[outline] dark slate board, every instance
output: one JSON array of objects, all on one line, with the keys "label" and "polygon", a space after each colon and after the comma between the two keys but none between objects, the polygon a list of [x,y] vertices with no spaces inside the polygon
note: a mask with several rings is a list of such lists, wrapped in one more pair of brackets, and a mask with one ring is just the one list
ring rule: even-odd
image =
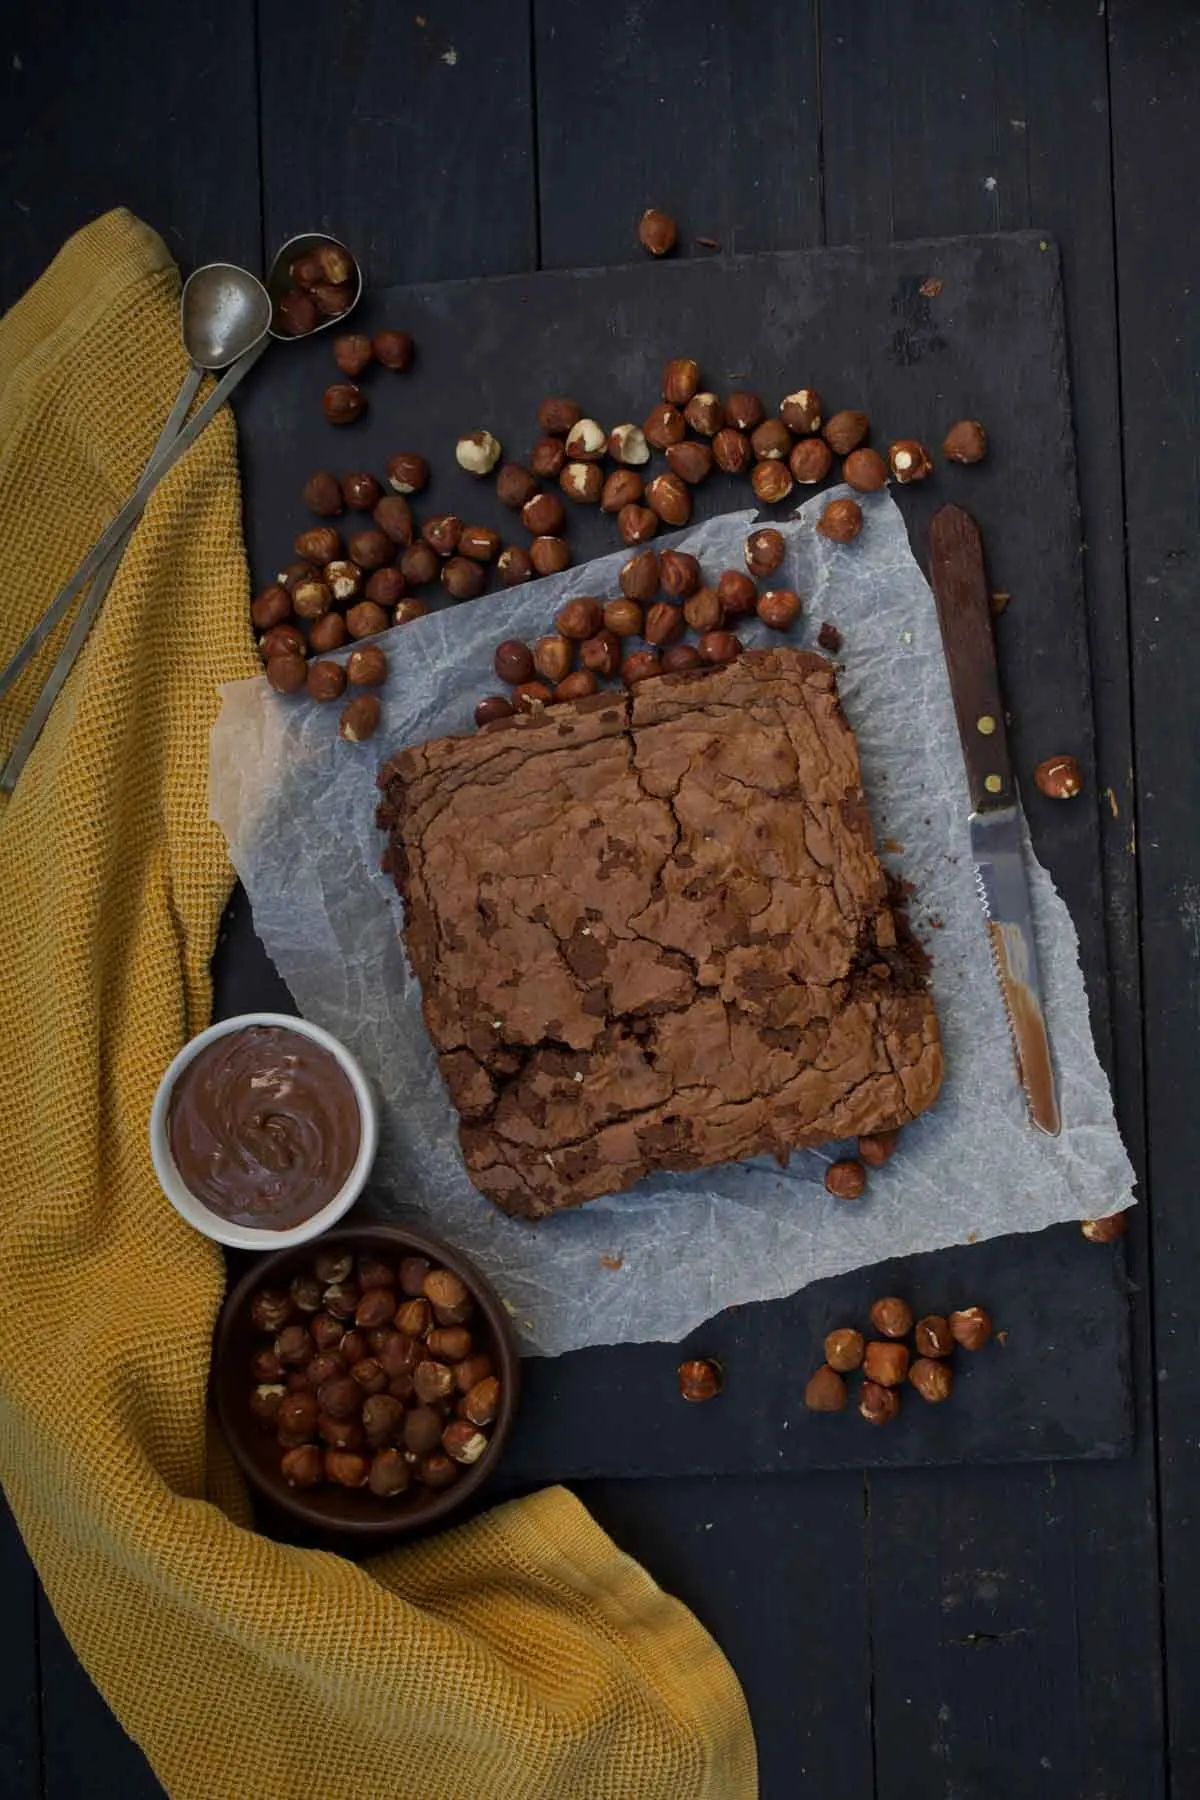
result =
[{"label": "dark slate board", "polygon": [[[536,436],[535,405],[545,393],[571,392],[606,422],[644,416],[657,394],[662,362],[675,353],[696,355],[711,387],[751,386],[769,402],[802,383],[818,386],[828,406],[861,405],[876,421],[875,441],[911,434],[938,445],[948,422],[966,414],[987,420],[994,450],[984,466],[965,470],[943,466],[924,488],[899,492],[919,558],[930,512],[948,497],[967,505],[982,524],[993,585],[1013,595],[998,631],[1018,770],[1068,746],[1092,769],[1092,730],[1075,475],[1057,252],[1045,235],[1026,233],[859,250],[818,251],[450,283],[369,293],[356,326],[400,325],[415,333],[419,354],[409,376],[369,371],[370,410],[357,425],[337,433],[321,418],[320,393],[335,373],[327,342],[276,349],[240,406],[250,552],[259,584],[291,557],[291,538],[311,522],[298,498],[303,479],[316,467],[381,469],[394,450],[420,449],[436,470],[418,514],[453,510],[524,542],[519,522],[452,462],[457,434],[485,423],[520,460]],[[505,1485],[546,1479],[1121,1455],[1133,1442],[1123,1255],[1087,1246],[1072,1226],[1039,1235],[977,1245],[837,1278],[783,1302],[734,1310],[703,1327],[691,1344],[729,1364],[729,1392],[718,1405],[688,1409],[674,1395],[675,1346],[598,1348],[529,1367],[528,1399],[504,1472]],[[863,1318],[871,1295],[899,1288],[923,1310],[978,1301],[997,1313],[1010,1338],[970,1363],[951,1408],[908,1407],[901,1428],[872,1434],[855,1419],[808,1419],[800,1389],[831,1323]],[[1085,800],[1065,808],[1027,794],[1032,834],[1077,920],[1097,1039],[1106,1044],[1109,1023],[1095,782]],[[237,902],[215,968],[220,1013],[281,1002],[284,993]],[[613,547],[614,527],[594,510],[567,507],[576,562]],[[748,484],[717,476],[697,492],[697,518],[749,504]]]}]

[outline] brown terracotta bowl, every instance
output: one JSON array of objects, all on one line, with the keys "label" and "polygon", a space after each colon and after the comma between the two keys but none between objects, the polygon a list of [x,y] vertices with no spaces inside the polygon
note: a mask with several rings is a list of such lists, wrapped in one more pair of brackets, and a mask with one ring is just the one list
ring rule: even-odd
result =
[{"label": "brown terracotta bowl", "polygon": [[[498,1463],[515,1414],[519,1380],[519,1356],[505,1309],[491,1285],[465,1256],[440,1240],[412,1229],[385,1225],[335,1227],[318,1239],[259,1258],[228,1294],[215,1327],[211,1382],[212,1397],[227,1441],[248,1481],[267,1499],[313,1527],[369,1538],[382,1538],[422,1528],[455,1512],[488,1478]],[[459,1275],[477,1305],[472,1329],[493,1361],[501,1383],[500,1409],[490,1429],[488,1449],[447,1488],[433,1491],[414,1482],[406,1493],[386,1500],[365,1489],[346,1489],[327,1484],[305,1489],[289,1486],[280,1472],[281,1451],[273,1431],[263,1427],[250,1411],[252,1355],[266,1341],[250,1319],[250,1299],[260,1288],[287,1288],[294,1277],[311,1269],[316,1252],[342,1246],[355,1252],[371,1251],[397,1263],[407,1255],[421,1255]]]}]

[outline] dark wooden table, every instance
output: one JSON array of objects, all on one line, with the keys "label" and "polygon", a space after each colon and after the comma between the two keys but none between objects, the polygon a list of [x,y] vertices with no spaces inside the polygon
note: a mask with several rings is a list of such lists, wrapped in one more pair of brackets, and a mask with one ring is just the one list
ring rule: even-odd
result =
[{"label": "dark wooden table", "polygon": [[[1139,1436],[1131,1461],[765,1479],[594,1483],[580,1490],[603,1524],[711,1626],[741,1674],[755,1722],[767,1800],[1150,1800],[1200,1794],[1197,1686],[1200,1470],[1194,1257],[1200,1232],[1192,1191],[1200,1155],[1200,644],[1197,617],[1200,201],[1194,176],[1200,26],[1180,0],[876,0],[578,4],[560,0],[423,0],[423,13],[370,1],[213,0],[202,10],[127,0],[115,9],[54,0],[11,16],[3,59],[0,302],[14,300],[72,230],[103,208],[125,202],[160,230],[185,266],[224,256],[256,266],[293,230],[324,225],[354,244],[377,284],[630,260],[634,219],[651,202],[685,221],[684,255],[705,255],[696,235],[747,251],[1038,226],[1055,234],[1064,255],[1086,543],[1086,576],[1101,778],[1107,923],[1115,1026],[1106,1055],[1143,1199],[1130,1237]],[[0,1795],[159,1794],[160,1789],[67,1648],[9,1521],[0,1527],[0,1585],[7,1597],[0,1697]]]}]

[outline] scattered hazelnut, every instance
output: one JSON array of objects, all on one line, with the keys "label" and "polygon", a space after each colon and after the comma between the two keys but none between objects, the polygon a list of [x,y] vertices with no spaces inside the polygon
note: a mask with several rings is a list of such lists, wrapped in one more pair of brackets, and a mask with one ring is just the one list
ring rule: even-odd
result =
[{"label": "scattered hazelnut", "polygon": [[507,588],[522,584],[532,579],[533,569],[528,552],[518,546],[506,546],[501,552],[497,560],[497,571],[502,585]]},{"label": "scattered hazelnut", "polygon": [[339,735],[346,741],[356,743],[365,741],[373,735],[378,726],[381,714],[380,700],[373,694],[363,694],[352,699],[344,709],[339,722]]},{"label": "scattered hazelnut", "polygon": [[530,458],[530,468],[534,475],[542,479],[548,479],[557,477],[566,461],[566,450],[563,441],[557,438],[544,437],[535,445]]},{"label": "scattered hazelnut", "polygon": [[314,564],[326,564],[342,555],[342,540],[340,534],[332,527],[324,526],[307,530],[299,534],[294,542],[297,555]]},{"label": "scattered hazelnut", "polygon": [[496,483],[496,497],[502,504],[518,512],[537,491],[537,481],[531,471],[516,463],[505,463],[498,472]]},{"label": "scattered hazelnut", "polygon": [[561,500],[555,495],[548,492],[538,492],[527,501],[521,511],[522,522],[527,530],[536,535],[555,534],[561,531],[565,520],[565,513]]},{"label": "scattered hazelnut", "polygon": [[703,667],[703,662],[698,650],[691,644],[673,644],[663,651],[661,658],[661,673],[666,674],[691,671]]},{"label": "scattered hazelnut", "polygon": [[333,341],[333,354],[338,367],[343,373],[353,379],[357,378],[373,359],[374,353],[371,339],[362,333],[348,333],[336,336]]},{"label": "scattered hazelnut", "polygon": [[618,672],[622,663],[622,647],[619,639],[610,629],[603,629],[581,644],[580,657],[584,668],[599,677],[610,678]]},{"label": "scattered hazelnut", "polygon": [[716,592],[725,617],[748,615],[754,613],[758,596],[755,584],[748,575],[736,570],[726,570],[719,576]]},{"label": "scattered hazelnut", "polygon": [[603,472],[596,463],[568,461],[559,476],[561,490],[573,501],[583,504],[597,504],[600,500],[604,482]]},{"label": "scattered hazelnut", "polygon": [[385,608],[393,606],[406,595],[407,587],[402,573],[396,565],[375,569],[364,586],[364,597]]},{"label": "scattered hazelnut", "polygon": [[715,589],[706,586],[698,589],[695,594],[688,596],[683,605],[684,617],[689,627],[701,634],[717,629],[723,622],[724,610]]},{"label": "scattered hazelnut", "polygon": [[[292,603],[297,616],[309,620],[319,618],[330,609],[337,597],[331,582],[314,577],[297,583],[292,595]],[[332,563],[329,567],[338,567]]]},{"label": "scattered hazelnut", "polygon": [[346,312],[354,300],[354,289],[350,282],[340,283],[324,282],[313,288],[310,293],[319,314],[324,318],[336,318]]},{"label": "scattered hazelnut", "polygon": [[416,453],[402,452],[394,455],[388,460],[385,472],[388,485],[395,493],[405,496],[422,491],[428,483],[429,469],[426,460]]},{"label": "scattered hazelnut", "polygon": [[430,609],[428,605],[418,599],[403,599],[397,604],[393,616],[393,625],[398,626],[410,623],[417,619],[428,615]]},{"label": "scattered hazelnut", "polygon": [[553,693],[550,687],[540,680],[533,679],[516,684],[512,692],[517,711],[523,713],[539,713],[553,701]]},{"label": "scattered hazelnut", "polygon": [[687,403],[685,409],[685,419],[688,426],[700,435],[712,438],[721,429],[724,419],[724,411],[719,396],[710,392],[696,393]]},{"label": "scattered hazelnut", "polygon": [[865,1350],[865,1341],[861,1333],[851,1328],[838,1328],[826,1335],[824,1342],[825,1362],[841,1375],[861,1367]]},{"label": "scattered hazelnut", "polygon": [[571,558],[569,545],[566,539],[557,535],[550,534],[537,536],[530,545],[529,554],[532,565],[538,575],[547,575],[561,572],[569,566]]},{"label": "scattered hazelnut", "polygon": [[637,227],[638,241],[648,253],[657,258],[667,255],[675,245],[677,237],[677,229],[674,219],[659,209],[650,208],[643,213]]},{"label": "scattered hazelnut", "polygon": [[270,629],[259,642],[259,649],[264,661],[269,661],[275,656],[282,654],[295,654],[303,658],[305,654],[305,638],[293,625],[280,625]]},{"label": "scattered hazelnut", "polygon": [[617,521],[619,534],[626,544],[631,545],[644,542],[656,535],[659,523],[658,516],[647,506],[628,502],[620,510]]},{"label": "scattered hazelnut", "polygon": [[907,1335],[913,1329],[913,1313],[911,1307],[903,1299],[893,1296],[885,1296],[875,1301],[870,1310],[870,1318],[873,1326],[887,1338],[898,1339]]},{"label": "scattered hazelnut", "polygon": [[[362,571],[358,565],[349,559],[340,558],[326,565],[324,572],[324,579],[331,592],[334,603],[343,604],[357,596],[362,590]],[[302,582],[296,590],[307,589],[310,584]]]},{"label": "scattered hazelnut", "polygon": [[608,436],[608,454],[614,461],[629,466],[642,466],[650,460],[650,448],[642,428],[631,422],[624,422],[614,427]]},{"label": "scattered hazelnut", "polygon": [[289,592],[294,593],[296,586],[302,581],[313,578],[319,572],[309,561],[298,561],[290,564],[276,575],[276,582]]},{"label": "scattered hazelnut", "polygon": [[366,408],[366,396],[360,388],[352,383],[335,383],[326,388],[323,398],[323,413],[329,423],[340,426],[347,425],[358,419]]},{"label": "scattered hazelnut", "polygon": [[561,397],[547,397],[538,407],[537,420],[540,431],[547,436],[566,436],[583,416],[582,407],[573,398]]},{"label": "scattered hazelnut", "polygon": [[741,654],[742,646],[739,639],[734,634],[721,630],[714,630],[702,634],[697,647],[699,655],[706,664],[717,666],[731,663]]},{"label": "scattered hazelnut", "polygon": [[538,675],[551,684],[556,684],[564,680],[571,670],[573,659],[573,645],[568,639],[556,633],[537,638],[533,647],[534,666]]},{"label": "scattered hazelnut", "polygon": [[346,677],[351,686],[375,686],[384,684],[387,674],[387,659],[382,649],[374,645],[364,645],[352,651],[346,663]]},{"label": "scattered hazelnut", "polygon": [[934,473],[928,450],[914,438],[901,438],[897,443],[888,445],[888,462],[897,481],[904,487],[911,481],[924,481],[925,477]]},{"label": "scattered hazelnut", "polygon": [[375,635],[387,629],[389,620],[382,607],[373,602],[360,601],[349,609],[345,615],[347,628],[352,638],[359,639]]},{"label": "scattered hazelnut", "polygon": [[766,527],[753,531],[745,541],[744,552],[747,569],[752,577],[762,577],[771,573],[781,565],[785,552],[785,543],[782,534],[775,528]]},{"label": "scattered hazelnut", "polygon": [[928,1315],[916,1322],[914,1330],[914,1339],[918,1356],[924,1358],[940,1358],[952,1354],[955,1341],[946,1317],[939,1315]]},{"label": "scattered hazelnut", "polygon": [[479,525],[464,525],[459,541],[458,554],[480,564],[489,564],[497,557],[500,546],[500,536],[490,528]]},{"label": "scattered hazelnut", "polygon": [[785,425],[795,434],[808,434],[818,432],[822,424],[822,402],[819,394],[814,389],[802,388],[784,397],[779,406],[779,413]]},{"label": "scattered hazelnut", "polygon": [[676,1370],[681,1397],[690,1402],[699,1402],[708,1400],[719,1394],[723,1385],[723,1372],[720,1364],[711,1359],[693,1359],[682,1362]]},{"label": "scattered hazelnut", "polygon": [[389,329],[376,334],[373,340],[374,354],[379,363],[390,370],[401,372],[407,370],[413,360],[414,344],[411,335],[406,332]]},{"label": "scattered hazelnut", "polygon": [[[1081,1221],[1081,1232],[1090,1243],[1110,1243],[1125,1235],[1128,1229],[1128,1213],[1124,1211],[1099,1218]],[[952,1315],[952,1327],[955,1319],[962,1315]]]},{"label": "scattered hazelnut", "polygon": [[896,1342],[871,1341],[865,1347],[863,1366],[866,1379],[885,1387],[898,1386],[906,1377],[909,1365],[909,1351],[904,1344]]},{"label": "scattered hazelnut", "polygon": [[662,591],[672,598],[685,598],[694,593],[700,587],[701,573],[699,560],[691,554],[668,549],[660,555],[660,579]]},{"label": "scattered hazelnut", "polygon": [[841,1374],[827,1364],[823,1364],[809,1379],[804,1392],[804,1405],[809,1410],[819,1412],[833,1412],[842,1410],[846,1404],[847,1394],[846,1384]]},{"label": "scattered hazelnut", "polygon": [[353,281],[356,271],[354,260],[342,245],[330,242],[319,245],[313,253],[320,265],[325,284],[344,285]]},{"label": "scattered hazelnut", "polygon": [[753,459],[749,438],[745,433],[726,426],[715,433],[712,445],[714,459],[718,468],[727,473],[736,474],[744,472],[750,465]]},{"label": "scattered hazelnut", "polygon": [[1038,764],[1034,773],[1035,783],[1040,792],[1049,797],[1057,799],[1069,799],[1079,794],[1083,785],[1083,777],[1081,765],[1073,755],[1051,757]]},{"label": "scattered hazelnut", "polygon": [[478,728],[500,719],[512,716],[514,709],[511,701],[505,696],[495,695],[485,697],[477,703],[474,714],[474,721]]},{"label": "scattered hazelnut", "polygon": [[948,1318],[949,1329],[956,1344],[969,1351],[976,1351],[984,1347],[991,1337],[993,1329],[992,1320],[985,1310],[977,1306],[952,1312]]},{"label": "scattered hazelnut", "polygon": [[764,419],[764,408],[761,399],[755,394],[742,390],[735,390],[726,397],[723,409],[726,426],[748,434]]},{"label": "scattered hazelnut", "polygon": [[266,665],[266,678],[275,691],[285,694],[297,693],[305,684],[307,673],[307,662],[304,656],[291,652],[282,652],[269,658]]},{"label": "scattered hazelnut", "polygon": [[417,587],[425,585],[436,579],[438,571],[438,556],[433,547],[423,539],[404,549],[398,564],[408,586]]},{"label": "scattered hazelnut", "polygon": [[302,337],[315,329],[320,317],[315,300],[309,294],[291,290],[280,297],[274,309],[274,320],[276,330],[288,337]]},{"label": "scattered hazelnut", "polygon": [[679,443],[684,437],[686,429],[682,413],[678,409],[666,402],[662,402],[653,408],[643,424],[643,433],[647,443],[657,449],[664,450],[670,445]]},{"label": "scattered hazelnut", "polygon": [[619,638],[641,635],[643,623],[643,614],[641,606],[636,602],[622,598],[606,602],[603,609],[603,625]]},{"label": "scattered hazelnut", "polygon": [[662,659],[656,650],[632,650],[621,664],[621,679],[627,687],[636,687],[639,681],[648,681],[652,675],[662,675]]},{"label": "scattered hazelnut", "polygon": [[799,615],[801,608],[800,596],[791,590],[775,589],[766,591],[759,596],[756,609],[759,619],[772,630],[782,631],[789,629]]},{"label": "scattered hazelnut", "polygon": [[832,453],[827,442],[822,438],[816,436],[803,439],[795,445],[789,458],[789,469],[796,482],[802,485],[817,485],[827,476],[832,464]]},{"label": "scattered hazelnut", "polygon": [[456,515],[446,514],[432,517],[424,521],[420,529],[422,539],[442,558],[449,557],[456,551],[462,528],[462,522]]},{"label": "scattered hazelnut", "polygon": [[563,605],[556,616],[555,621],[556,630],[566,639],[580,642],[594,635],[601,627],[603,620],[603,609],[600,601],[589,596],[578,596]]},{"label": "scattered hazelnut", "polygon": [[883,1166],[893,1155],[897,1146],[899,1134],[896,1130],[860,1137],[857,1144],[859,1159],[868,1166],[875,1167]]},{"label": "scattered hazelnut", "polygon": [[665,473],[655,477],[647,484],[645,498],[648,506],[662,522],[670,526],[682,526],[690,520],[692,504],[688,486],[676,473]]},{"label": "scattered hazelnut", "polygon": [[266,631],[290,618],[293,608],[292,597],[285,588],[277,584],[273,584],[261,592],[251,604],[252,623],[259,631]]},{"label": "scattered hazelnut", "polygon": [[792,435],[781,419],[767,418],[754,428],[751,434],[751,446],[754,456],[760,460],[777,460],[786,458],[792,448]]},{"label": "scattered hazelnut", "polygon": [[326,278],[317,254],[311,252],[291,262],[289,272],[293,281],[302,288],[310,289],[322,282]]},{"label": "scattered hazelnut", "polygon": [[614,471],[604,480],[600,497],[601,510],[608,513],[619,513],[624,507],[638,504],[643,499],[644,487],[642,479],[633,469],[623,468]]},{"label": "scattered hazelnut", "polygon": [[966,419],[953,424],[944,438],[943,453],[947,460],[962,464],[974,464],[986,457],[988,446],[987,433],[978,420]]},{"label": "scattered hazelnut", "polygon": [[608,439],[607,434],[595,419],[581,418],[576,421],[567,433],[565,445],[566,458],[571,461],[598,461],[605,455]]},{"label": "scattered hazelnut", "polygon": [[881,491],[886,485],[889,477],[887,463],[878,451],[865,447],[854,450],[844,461],[842,471],[845,482],[859,491],[866,492]]},{"label": "scattered hazelnut", "polygon": [[317,471],[305,482],[302,492],[303,503],[312,511],[322,516],[332,517],[340,514],[343,510],[344,498],[342,486],[335,475],[328,471]]},{"label": "scattered hazelnut", "polygon": [[654,598],[658,594],[660,583],[660,565],[657,553],[650,548],[637,553],[626,561],[619,572],[619,583],[622,593],[626,598],[643,601]]},{"label": "scattered hazelnut", "polygon": [[405,1492],[411,1484],[411,1470],[402,1452],[394,1448],[380,1448],[372,1459],[369,1469],[367,1484],[371,1492],[380,1498],[391,1498]]},{"label": "scattered hazelnut", "polygon": [[926,1402],[933,1404],[940,1403],[949,1398],[954,1384],[953,1370],[946,1362],[922,1356],[913,1363],[908,1376],[909,1382]]},{"label": "scattered hazelnut", "polygon": [[570,674],[555,686],[553,698],[557,702],[572,701],[595,693],[598,689],[598,681],[596,675],[589,669],[580,669]]},{"label": "scattered hazelnut", "polygon": [[785,500],[792,491],[794,484],[793,476],[786,464],[780,461],[766,461],[755,464],[751,476],[751,485],[758,500],[765,505],[777,504]]},{"label": "scattered hazelnut", "polygon": [[316,1486],[321,1480],[324,1466],[322,1453],[315,1445],[307,1444],[287,1450],[281,1460],[280,1468],[284,1479],[289,1486],[307,1488]]},{"label": "scattered hazelnut", "polygon": [[[394,554],[394,542],[407,540],[394,540],[385,529],[373,528],[355,533],[349,540],[347,548],[351,559],[363,570],[370,571],[378,569],[390,562]],[[381,500],[375,511],[378,516],[385,508],[396,505],[407,507],[407,503],[397,497],[391,497]]]},{"label": "scattered hazelnut", "polygon": [[685,440],[667,447],[666,456],[671,473],[691,485],[697,485],[707,478],[713,467],[713,455],[709,445],[690,440]]},{"label": "scattered hazelnut", "polygon": [[310,662],[307,668],[306,691],[315,702],[327,702],[339,699],[346,686],[346,675],[344,669],[336,662],[325,660]]},{"label": "scattered hazelnut", "polygon": [[698,391],[700,376],[699,365],[695,360],[688,358],[679,358],[668,361],[664,370],[661,391],[663,400],[677,407],[683,408]]},{"label": "scattered hazelnut", "polygon": [[858,503],[847,498],[832,500],[823,510],[816,526],[817,532],[828,540],[839,543],[849,543],[857,537],[862,530],[863,516]]},{"label": "scattered hazelnut", "polygon": [[455,450],[456,462],[467,472],[479,477],[489,474],[499,462],[502,452],[502,445],[488,430],[480,429],[461,437],[457,442]]},{"label": "scattered hazelnut", "polygon": [[878,1384],[869,1380],[864,1383],[860,1393],[859,1404],[860,1415],[868,1422],[875,1425],[885,1425],[895,1418],[899,1410],[899,1395],[895,1388]]},{"label": "scattered hazelnut", "polygon": [[867,1173],[861,1164],[848,1157],[844,1161],[831,1163],[825,1172],[825,1186],[836,1200],[859,1200],[867,1183]]},{"label": "scattered hazelnut", "polygon": [[527,680],[533,675],[534,665],[532,652],[527,644],[519,640],[509,639],[499,643],[494,654],[494,668],[498,678],[511,685]]},{"label": "scattered hazelnut", "polygon": [[827,420],[823,428],[823,434],[832,451],[841,456],[847,456],[864,442],[869,429],[869,420],[864,413],[852,410],[846,410],[836,413]]},{"label": "scattered hazelnut", "polygon": [[682,612],[678,607],[668,602],[656,602],[650,606],[647,612],[644,631],[645,640],[649,645],[659,648],[672,644],[684,634],[685,622]]}]

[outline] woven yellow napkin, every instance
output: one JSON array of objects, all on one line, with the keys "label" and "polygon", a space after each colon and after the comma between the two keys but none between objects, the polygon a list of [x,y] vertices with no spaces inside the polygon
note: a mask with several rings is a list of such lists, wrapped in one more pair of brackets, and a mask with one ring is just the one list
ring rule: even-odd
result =
[{"label": "woven yellow napkin", "polygon": [[[232,872],[205,806],[207,743],[220,681],[253,673],[233,425],[224,414],[158,491],[114,582],[100,621],[0,822],[0,1474],[57,1616],[101,1689],[172,1794],[214,1800],[421,1796],[421,1800],[740,1800],[755,1793],[754,1745],[740,1689],[721,1653],[687,1610],[659,1590],[562,1489],[509,1505],[437,1539],[355,1566],[333,1555],[283,1548],[251,1532],[245,1498],[204,1411],[210,1333],[224,1284],[219,1251],[180,1222],[157,1190],[147,1151],[147,1116],[158,1076],[182,1041],[208,1021],[208,959]],[[0,325],[0,509],[7,535],[0,660],[2,664],[133,485],[185,370],[176,329],[177,273],[160,239],[119,211],[81,232]],[[11,746],[58,639],[0,709],[0,756]]]}]

